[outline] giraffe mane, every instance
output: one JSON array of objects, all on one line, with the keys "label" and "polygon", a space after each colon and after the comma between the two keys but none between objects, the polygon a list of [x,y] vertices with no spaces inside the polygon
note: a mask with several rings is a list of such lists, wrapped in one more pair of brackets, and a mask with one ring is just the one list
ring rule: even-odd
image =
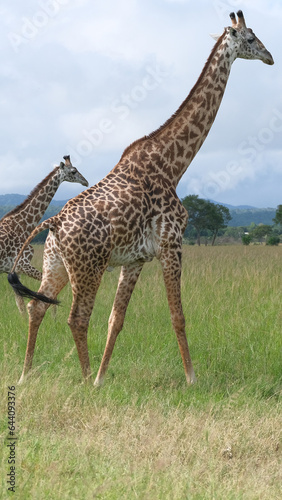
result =
[{"label": "giraffe mane", "polygon": [[55,167],[39,184],[35,186],[35,187],[26,198],[25,200],[10,211],[3,216],[3,219],[9,216],[13,215],[17,213],[26,207],[31,200],[40,190],[51,177],[53,177],[54,173],[59,167]]},{"label": "giraffe mane", "polygon": [[162,131],[174,120],[177,115],[181,113],[181,112],[188,102],[192,97],[197,87],[201,81],[205,73],[206,69],[214,55],[217,49],[221,43],[226,33],[227,29],[225,27],[224,31],[215,44],[207,60],[199,77],[197,81],[192,88],[188,95],[173,115],[164,122],[159,128],[148,134],[134,141],[128,146],[125,149],[121,156],[120,161],[137,145],[148,140],[153,139]]}]

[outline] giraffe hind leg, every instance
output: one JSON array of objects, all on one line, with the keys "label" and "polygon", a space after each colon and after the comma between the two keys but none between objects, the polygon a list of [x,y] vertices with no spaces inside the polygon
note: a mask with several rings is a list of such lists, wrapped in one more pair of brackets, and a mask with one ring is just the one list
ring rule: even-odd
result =
[{"label": "giraffe hind leg", "polygon": [[14,289],[15,293],[21,297],[25,297],[38,300],[44,302],[51,304],[58,304],[58,301],[47,296],[39,292],[35,292],[31,290],[27,287],[22,284],[18,277],[17,273],[13,272],[8,274],[8,280],[13,289]]},{"label": "giraffe hind leg", "polygon": [[27,345],[24,363],[23,370],[20,378],[18,383],[22,384],[27,374],[31,369],[34,352],[38,331],[41,323],[43,319],[48,306],[47,304],[33,300],[28,304],[29,320],[29,328]]},{"label": "giraffe hind leg", "polygon": [[71,330],[76,346],[83,376],[86,380],[90,378],[91,373],[87,341],[88,327],[96,296],[103,274],[108,264],[99,263],[101,264],[98,266],[93,266],[93,273],[90,272],[86,281],[78,277],[75,276],[75,272],[70,271],[72,282],[73,302],[68,320],[68,324]]},{"label": "giraffe hind leg", "polygon": [[[45,314],[50,304],[39,300],[31,300],[28,305],[29,323],[28,339],[23,370],[19,383],[22,383],[31,368],[38,331]],[[57,296],[67,283],[68,281],[68,275],[62,262],[58,259],[56,263],[56,269],[54,269],[54,265],[45,268],[41,285],[37,296],[45,296],[47,293],[50,298],[51,296],[54,303]]]}]

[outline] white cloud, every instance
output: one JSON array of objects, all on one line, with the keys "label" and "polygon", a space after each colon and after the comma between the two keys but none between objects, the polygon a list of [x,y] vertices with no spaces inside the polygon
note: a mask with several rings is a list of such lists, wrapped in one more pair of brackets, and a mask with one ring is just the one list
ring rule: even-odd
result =
[{"label": "white cloud", "polygon": [[[225,170],[229,161],[242,161],[242,146],[257,149],[263,144],[263,160],[267,165],[269,179],[273,179],[273,191],[278,198],[273,199],[269,185],[267,190],[268,204],[282,202],[276,186],[281,180],[279,168],[281,164],[281,132],[270,129],[275,109],[282,113],[282,60],[281,51],[277,49],[277,35],[280,31],[282,16],[281,2],[261,0],[186,1],[168,0],[161,2],[114,0],[95,2],[88,0],[43,0],[25,3],[16,0],[0,8],[3,21],[0,77],[0,110],[1,114],[0,135],[1,147],[0,170],[6,173],[7,164],[14,166],[11,182],[2,174],[0,194],[15,191],[27,194],[54,164],[72,149],[80,162],[79,168],[91,182],[96,182],[112,168],[126,146],[135,139],[159,127],[178,107],[196,81],[213,45],[208,33],[221,31],[229,22],[229,12],[240,8],[244,10],[246,21],[273,54],[276,65],[268,67],[257,61],[235,61],[223,101],[214,125],[206,141],[180,184],[181,195],[195,181],[202,185],[208,176]],[[241,198],[248,195],[242,188],[244,181],[257,186],[264,174],[258,160],[247,168],[241,176],[233,176],[219,194],[223,196],[232,196],[237,189],[238,203],[249,203]],[[79,146],[83,150],[81,141],[89,141],[91,147],[84,143],[85,155],[78,155]],[[71,188],[66,183],[61,189],[66,197]],[[150,75],[151,89],[145,87]],[[266,128],[271,130],[273,136],[267,135]],[[258,204],[263,199],[259,190]],[[249,144],[255,138],[257,145]],[[19,37],[12,40],[11,33]]]},{"label": "white cloud", "polygon": [[[46,171],[46,165],[42,166],[38,165],[37,171],[35,170],[33,160],[29,158],[20,159],[19,156],[10,152],[0,156],[0,168],[1,172],[5,172],[5,176],[1,175],[1,186],[4,193],[24,193],[28,194],[35,185],[39,183],[48,173],[48,166]],[[51,165],[49,172],[53,167]]]}]

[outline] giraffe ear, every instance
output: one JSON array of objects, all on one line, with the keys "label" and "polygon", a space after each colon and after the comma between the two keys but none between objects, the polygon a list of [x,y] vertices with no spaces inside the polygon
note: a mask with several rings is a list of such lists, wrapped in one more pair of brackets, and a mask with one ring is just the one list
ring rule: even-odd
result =
[{"label": "giraffe ear", "polygon": [[210,35],[216,42],[220,37],[222,35],[218,34],[210,34]]},{"label": "giraffe ear", "polygon": [[229,32],[231,36],[233,39],[237,39],[238,41],[238,33],[237,29],[236,29],[232,27],[227,28],[229,29]]},{"label": "giraffe ear", "polygon": [[60,168],[66,167],[64,166],[66,165],[62,162],[60,162]]}]

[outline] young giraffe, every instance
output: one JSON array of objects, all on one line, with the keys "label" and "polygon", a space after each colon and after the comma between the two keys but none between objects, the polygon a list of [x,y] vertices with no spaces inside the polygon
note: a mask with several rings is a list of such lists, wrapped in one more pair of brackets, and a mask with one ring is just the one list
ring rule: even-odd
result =
[{"label": "young giraffe", "polygon": [[162,126],[150,135],[137,140],[124,151],[119,162],[103,180],[68,202],[59,214],[42,223],[33,233],[26,243],[36,234],[46,228],[50,229],[44,252],[43,279],[38,293],[32,292],[21,285],[15,274],[9,274],[9,281],[18,293],[34,298],[28,305],[30,320],[28,343],[21,382],[31,367],[37,333],[49,303],[56,303],[56,297],[69,279],[72,287],[73,300],[68,322],[75,341],[84,378],[91,376],[87,342],[87,330],[96,294],[104,271],[110,266],[122,266],[116,295],[109,320],[107,342],[99,370],[94,385],[101,384],[110,360],[116,339],[122,328],[128,303],[144,263],[156,257],[161,263],[172,321],[180,349],[187,382],[194,383],[195,377],[186,336],[180,289],[182,236],[189,216],[175,193],[177,184],[206,138],[220,105],[233,61],[238,57],[249,59],[259,59],[270,65],[274,63],[272,57],[252,31],[246,27],[242,11],[238,11],[238,22],[231,13],[232,26],[226,28],[218,39],[196,84],[176,113]]},{"label": "young giraffe", "polygon": [[[88,182],[71,163],[69,156],[64,156],[65,163],[61,162],[59,166],[55,167],[33,190],[24,202],[8,213],[0,220],[0,273],[9,273],[21,248],[28,237],[40,221],[61,183],[65,181],[79,183],[84,186],[88,186]],[[28,244],[17,263],[17,271],[35,279],[41,281],[42,277],[42,273],[30,264],[34,252],[32,246]],[[25,311],[23,300],[17,294],[16,300],[20,313]]]}]

